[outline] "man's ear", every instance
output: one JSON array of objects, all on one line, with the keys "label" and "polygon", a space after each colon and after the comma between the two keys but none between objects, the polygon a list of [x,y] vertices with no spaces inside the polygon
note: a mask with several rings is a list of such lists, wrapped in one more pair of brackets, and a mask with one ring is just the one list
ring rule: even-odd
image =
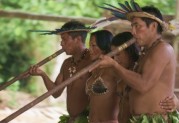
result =
[{"label": "man's ear", "polygon": [[79,43],[79,41],[82,42],[82,37],[81,36],[77,36],[76,38],[75,36],[75,41],[76,39]]},{"label": "man's ear", "polygon": [[157,22],[153,22],[149,25],[152,27],[150,27],[152,30],[153,31],[157,30],[158,24]]}]

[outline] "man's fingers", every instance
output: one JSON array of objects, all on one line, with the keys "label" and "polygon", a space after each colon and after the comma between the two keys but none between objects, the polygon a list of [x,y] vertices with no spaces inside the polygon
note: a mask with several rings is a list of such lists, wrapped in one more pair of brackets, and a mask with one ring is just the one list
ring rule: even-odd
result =
[{"label": "man's fingers", "polygon": [[169,102],[160,102],[160,105],[165,106],[173,105],[172,106],[175,104],[171,101]]},{"label": "man's fingers", "polygon": [[36,65],[32,66],[31,66],[29,70],[29,74],[32,75],[32,74],[37,72],[38,66]]}]

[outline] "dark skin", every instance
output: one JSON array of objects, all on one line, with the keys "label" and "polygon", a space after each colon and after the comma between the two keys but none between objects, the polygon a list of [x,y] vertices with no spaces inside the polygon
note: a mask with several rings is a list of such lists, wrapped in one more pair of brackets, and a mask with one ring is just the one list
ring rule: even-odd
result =
[{"label": "dark skin", "polygon": [[[91,62],[89,59],[89,54],[88,50],[85,54],[85,57],[81,57],[85,50],[86,49],[81,37],[82,36],[78,36],[74,38],[73,38],[67,33],[62,33],[61,35],[60,33],[62,41],[61,44],[61,45],[63,49],[66,53],[67,55],[71,55],[73,56],[67,59],[66,59],[62,65],[62,67],[55,81],[56,82],[51,81],[49,77],[47,76],[45,72],[44,72],[37,66],[33,66],[29,71],[29,72],[31,75],[40,76],[43,78],[45,85],[48,90],[50,90],[59,85],[76,73],[91,63]],[[89,78],[89,74],[88,73],[74,81],[70,84],[67,87],[67,109],[69,114],[72,119],[76,117],[81,113],[85,110],[84,109],[88,106],[88,97],[85,92],[85,87],[87,78]],[[59,97],[62,93],[65,87],[63,88],[52,95],[55,98]],[[75,71],[74,73],[69,70],[70,69],[72,68],[72,70],[74,66],[75,67]],[[71,122],[70,120],[69,123]]]},{"label": "dark skin", "polygon": [[179,110],[179,101],[177,97],[175,96],[177,95],[172,95],[174,96],[167,97],[163,100],[161,100],[160,105],[161,108],[165,110],[167,111],[165,112],[173,112],[175,110]]},{"label": "dark skin", "polygon": [[[91,89],[91,86],[94,84],[95,80],[99,78],[100,76],[102,79],[102,83],[103,81],[104,86],[106,86],[108,90],[109,91],[103,94],[96,94],[90,91],[86,92],[89,94],[90,105],[89,121],[93,123],[114,123],[118,123],[118,108],[119,110],[118,103],[118,97],[116,93],[117,87],[117,81],[118,79],[113,70],[114,69],[109,68],[103,69],[98,69],[98,68],[93,71],[91,77],[88,79],[86,87]],[[101,49],[97,46],[95,36],[92,36],[90,40],[90,51],[91,59],[93,60],[97,59],[100,55],[104,53]]]},{"label": "dark skin", "polygon": [[[126,94],[122,99],[119,95],[124,91],[126,87],[126,83],[122,81],[118,75],[116,77],[115,73],[116,74],[113,68],[112,67],[109,67],[105,68],[101,68],[103,69],[98,68],[91,72],[96,76],[100,75],[100,77],[105,81],[103,81],[108,88],[109,92],[105,94],[101,95],[97,95],[92,93],[89,94],[90,100],[90,115],[89,117],[90,121],[97,122],[102,121],[100,122],[115,123],[113,122],[126,123],[130,117],[129,104],[128,96],[127,92]],[[123,50],[114,56],[114,60],[119,64],[126,68],[131,68],[129,67],[133,66],[134,62],[130,57],[130,54],[126,51],[128,50]],[[92,36],[90,42],[90,49],[91,59],[95,59],[99,57],[99,55],[104,54],[102,50],[98,47],[95,41],[95,38],[96,37]],[[94,82],[97,77],[93,76],[87,81],[87,86],[91,86]],[[117,47],[118,49],[118,46],[112,45],[111,48],[112,50],[116,50]],[[119,117],[117,122],[117,120],[117,112],[119,112]],[[117,105],[119,106],[117,110]],[[117,89],[117,94],[116,92]]]},{"label": "dark skin", "polygon": [[[174,78],[176,66],[175,54],[172,47],[168,44],[164,42],[162,42],[157,45],[151,49],[147,53],[139,62],[136,72],[127,69],[123,67],[107,56],[101,56],[101,58],[100,67],[113,66],[113,67],[119,75],[131,88],[129,100],[131,113],[134,115],[142,114],[147,113],[145,114],[161,113],[165,113],[166,111],[160,108],[159,104],[160,100],[162,100],[167,96],[172,96],[173,94],[174,89],[175,77]],[[161,36],[157,31],[157,26],[158,26],[157,22],[152,22],[148,27],[146,24],[141,18],[134,17],[132,21],[132,33],[134,37],[137,41],[138,45],[143,46],[146,48],[150,48],[154,42],[156,42],[158,38],[162,37]]]},{"label": "dark skin", "polygon": [[[124,81],[119,79],[121,81],[117,84],[117,91],[119,99],[119,114],[118,119],[119,123],[127,123],[128,119],[130,118],[130,114],[129,103],[128,95],[125,91],[126,86],[127,86],[125,82]],[[126,50],[124,50],[114,56],[114,60],[119,64],[126,68],[128,68],[133,64],[135,63],[131,60],[131,59],[129,54],[128,54]],[[113,45],[111,47],[112,50],[115,50],[117,47]],[[120,95],[122,93],[124,94],[122,98]],[[119,78],[119,76],[117,77]]]}]

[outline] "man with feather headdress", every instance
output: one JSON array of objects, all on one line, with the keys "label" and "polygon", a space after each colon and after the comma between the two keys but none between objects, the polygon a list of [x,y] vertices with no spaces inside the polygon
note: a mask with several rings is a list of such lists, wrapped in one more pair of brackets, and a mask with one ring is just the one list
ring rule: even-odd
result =
[{"label": "man with feather headdress", "polygon": [[[35,30],[35,32],[39,32],[43,35],[48,35],[55,34],[60,36],[62,40],[61,43],[62,49],[67,53],[65,54],[70,55],[72,56],[68,58],[63,62],[62,67],[55,81],[56,82],[51,81],[47,74],[41,70],[38,66],[34,66],[30,68],[29,73],[32,75],[41,76],[47,89],[50,90],[54,88],[58,85],[63,84],[64,81],[73,76],[79,71],[91,63],[90,59],[89,50],[86,49],[85,44],[86,37],[88,32],[91,28],[90,27],[86,27],[83,23],[76,21],[70,21],[66,23],[59,29],[57,29],[53,31],[43,30]],[[87,73],[78,79],[73,81],[74,82],[68,85],[67,86],[67,97],[66,101],[67,105],[67,110],[69,114],[69,116],[65,115],[60,117],[60,119],[59,123],[72,123],[76,122],[87,123],[88,121],[87,117],[88,113],[87,108],[89,103],[87,94],[85,93],[85,89],[86,81],[89,77],[91,75]],[[62,93],[65,87],[64,87],[52,95],[55,98],[59,97]]]},{"label": "man with feather headdress", "polygon": [[175,123],[179,123],[179,117],[177,112],[173,111],[172,113],[168,113],[163,109],[159,106],[160,100],[165,99],[166,96],[172,96],[174,91],[176,64],[175,54],[172,46],[167,43],[163,41],[161,36],[162,32],[167,30],[168,26],[163,20],[163,18],[159,10],[152,6],[146,6],[142,8],[133,0],[131,0],[129,4],[126,0],[124,4],[119,3],[121,9],[116,7],[108,4],[105,4],[109,7],[100,7],[106,9],[112,12],[113,16],[107,20],[123,19],[130,20],[132,28],[131,32],[132,32],[133,36],[136,40],[136,42],[142,49],[141,54],[139,59],[137,63],[134,67],[134,71],[129,70],[123,67],[111,58],[107,56],[101,56],[101,60],[100,65],[101,67],[108,66],[112,66],[116,71],[121,78],[129,85],[131,89],[129,93],[130,112],[132,116],[130,120],[131,123],[171,123],[169,122]]}]

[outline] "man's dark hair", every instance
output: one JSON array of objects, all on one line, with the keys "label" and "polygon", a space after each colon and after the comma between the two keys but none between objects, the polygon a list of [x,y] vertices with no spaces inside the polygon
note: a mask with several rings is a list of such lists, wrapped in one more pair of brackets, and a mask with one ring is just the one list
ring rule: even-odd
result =
[{"label": "man's dark hair", "polygon": [[77,36],[81,36],[82,38],[82,42],[85,43],[86,38],[87,34],[87,31],[75,31],[76,28],[77,29],[85,29],[85,25],[82,23],[78,21],[70,21],[66,23],[61,27],[61,29],[70,30],[74,30],[74,31],[67,32],[72,38],[76,38]]},{"label": "man's dark hair", "polygon": [[96,41],[97,45],[101,50],[105,52],[105,54],[111,51],[111,47],[110,46],[113,36],[111,32],[106,30],[101,30],[99,31],[98,31],[91,33],[91,36],[95,36],[96,37]]},{"label": "man's dark hair", "polygon": [[[111,44],[111,46],[113,46],[117,47],[125,43],[131,39],[132,39],[133,36],[132,35],[130,32],[123,32],[121,33],[120,33],[113,37]],[[139,56],[139,49],[136,44],[133,44],[131,45],[127,48],[124,50],[127,52],[134,62],[138,60]]]},{"label": "man's dark hair", "polygon": [[[163,18],[161,13],[159,9],[153,6],[146,6],[142,8],[142,12],[143,11],[153,15],[158,18],[162,21],[163,21]],[[160,35],[161,34],[163,30],[161,25],[159,24],[160,23],[152,19],[148,18],[142,17],[142,19],[146,24],[148,27],[153,21],[154,23],[154,21],[158,23],[158,26],[157,31]]]}]

